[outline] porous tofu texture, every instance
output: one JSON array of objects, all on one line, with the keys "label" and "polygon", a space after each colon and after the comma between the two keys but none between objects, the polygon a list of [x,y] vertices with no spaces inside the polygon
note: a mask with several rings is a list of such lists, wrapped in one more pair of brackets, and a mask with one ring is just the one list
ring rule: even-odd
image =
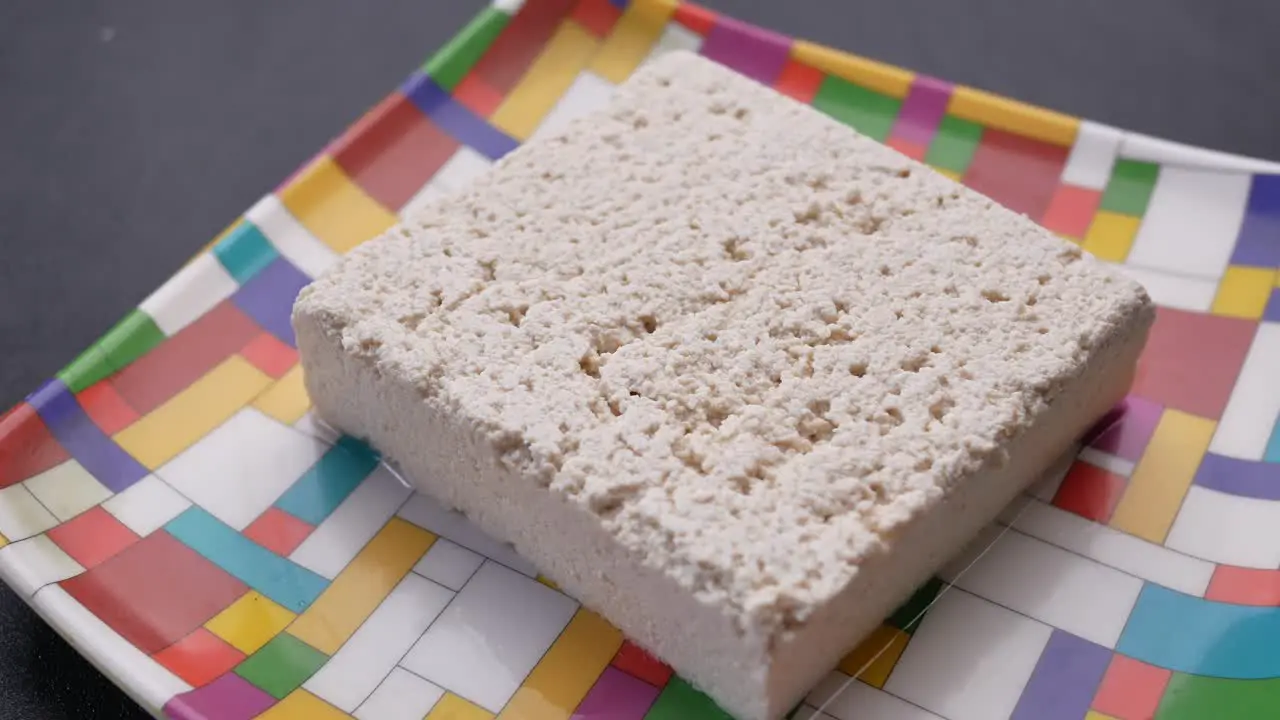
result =
[{"label": "porous tofu texture", "polygon": [[[404,461],[415,436],[435,422],[468,441],[454,451],[469,459],[433,460],[464,476],[422,482],[429,489],[498,477],[554,499],[553,506],[589,519],[623,567],[568,571],[567,586],[597,598],[628,582],[617,573],[652,572],[718,615],[768,664],[769,654],[855,581],[871,558],[889,553],[903,527],[967,482],[1007,465],[1010,450],[1090,368],[1127,375],[1154,313],[1142,288],[1016,214],[811,109],[694,55],[676,53],[651,63],[623,86],[608,109],[518,149],[472,185],[350,254],[300,295],[294,313],[309,388],[321,414],[345,431],[368,438],[414,475],[431,475],[431,458]],[[486,525],[538,561],[538,533],[498,520]],[[757,718],[776,711],[729,698],[733,710]],[[419,427],[403,415],[419,404],[432,420]],[[646,620],[641,634],[682,633]],[[466,488],[443,493],[469,511]],[[388,392],[409,405],[393,414]],[[574,554],[571,539],[555,552]],[[627,631],[629,618],[609,617]]]}]

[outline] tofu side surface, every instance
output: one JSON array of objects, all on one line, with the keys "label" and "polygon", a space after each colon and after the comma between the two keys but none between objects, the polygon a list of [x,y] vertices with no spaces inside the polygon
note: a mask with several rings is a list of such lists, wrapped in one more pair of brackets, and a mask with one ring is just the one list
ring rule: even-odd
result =
[{"label": "tofu side surface", "polygon": [[605,110],[519,148],[471,186],[351,253],[300,294],[293,316],[307,385],[318,413],[341,430],[370,440],[423,489],[467,513],[482,529],[511,543],[553,579],[693,681],[742,720],[767,720],[786,712],[855,643],[1054,461],[1126,391],[1155,312],[1145,290],[1031,222],[799,103],[692,54],[674,53],[638,71]]}]

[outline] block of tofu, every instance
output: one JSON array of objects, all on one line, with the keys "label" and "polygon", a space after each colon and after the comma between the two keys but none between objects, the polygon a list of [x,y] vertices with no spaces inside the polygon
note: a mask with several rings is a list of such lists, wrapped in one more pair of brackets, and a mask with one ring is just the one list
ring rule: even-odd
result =
[{"label": "block of tofu", "polygon": [[622,86],[609,107],[515,151],[472,185],[354,251],[300,294],[293,314],[308,390],[321,417],[385,452],[420,489],[459,509],[486,532],[511,543],[562,587],[673,667],[741,720],[771,720],[785,713],[850,649],[1124,396],[1155,312],[1144,289],[1024,218],[809,108],[697,56],[679,53],[652,62]]}]

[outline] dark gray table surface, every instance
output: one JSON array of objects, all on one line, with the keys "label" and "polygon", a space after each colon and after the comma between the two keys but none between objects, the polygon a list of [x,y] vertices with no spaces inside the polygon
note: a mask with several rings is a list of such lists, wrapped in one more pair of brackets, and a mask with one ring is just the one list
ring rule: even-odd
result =
[{"label": "dark gray table surface", "polygon": [[[478,10],[484,0],[384,0],[378,3],[320,0],[268,3],[239,0],[205,3],[11,0],[0,4],[0,404],[5,409],[87,346],[244,209],[384,94]],[[782,31],[1125,128],[1240,153],[1280,160],[1280,86],[1273,73],[1280,65],[1280,4],[1175,0],[1039,2],[906,0],[706,0],[714,8]],[[144,716],[9,591],[0,585],[0,718],[140,718]]]}]

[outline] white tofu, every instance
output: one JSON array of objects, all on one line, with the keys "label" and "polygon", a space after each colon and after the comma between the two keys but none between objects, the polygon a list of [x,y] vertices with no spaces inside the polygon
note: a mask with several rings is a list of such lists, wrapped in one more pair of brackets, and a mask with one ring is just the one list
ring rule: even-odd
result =
[{"label": "white tofu", "polygon": [[319,414],[342,430],[367,439],[394,460],[421,489],[462,511],[744,720],[767,720],[784,714],[859,640],[1056,459],[1125,393],[1154,312],[1144,289],[1021,217],[811,109],[694,55],[676,52],[643,68],[604,110],[518,149],[471,186],[351,253],[300,295],[294,317],[307,385]]}]

